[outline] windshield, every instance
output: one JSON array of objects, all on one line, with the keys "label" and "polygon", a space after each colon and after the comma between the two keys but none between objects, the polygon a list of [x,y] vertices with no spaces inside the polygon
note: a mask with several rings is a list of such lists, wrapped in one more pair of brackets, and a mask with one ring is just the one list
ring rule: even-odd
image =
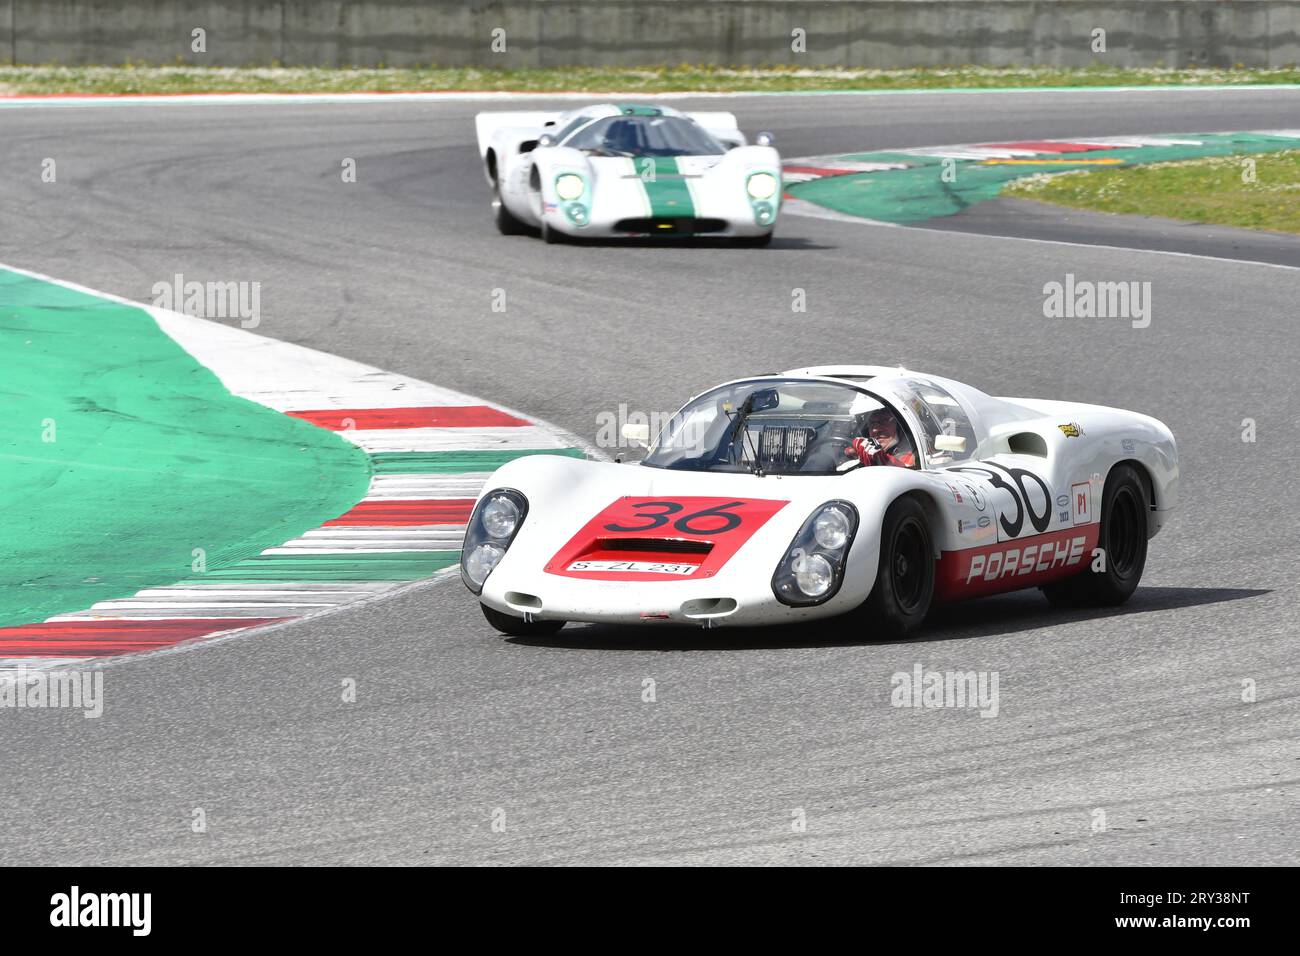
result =
[{"label": "windshield", "polygon": [[638,156],[661,157],[719,155],[725,152],[724,147],[693,122],[680,117],[624,115],[604,118],[577,131],[560,144],[599,156]]},{"label": "windshield", "polygon": [[911,377],[889,382],[888,386],[915,414],[921,426],[926,455],[932,466],[941,466],[968,459],[975,453],[978,442],[975,430],[965,409],[948,391],[929,379]]},{"label": "windshield", "polygon": [[663,469],[794,475],[824,475],[841,473],[865,464],[891,464],[916,468],[910,433],[895,413],[881,402],[846,385],[812,380],[767,378],[725,385],[693,400],[672,418],[642,464]]}]

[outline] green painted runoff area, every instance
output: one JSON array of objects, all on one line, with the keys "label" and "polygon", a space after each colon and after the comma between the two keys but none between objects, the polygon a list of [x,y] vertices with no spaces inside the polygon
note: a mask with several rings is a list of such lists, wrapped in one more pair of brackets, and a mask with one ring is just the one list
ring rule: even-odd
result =
[{"label": "green painted runoff area", "polygon": [[1207,157],[1265,152],[1296,148],[1296,139],[1249,133],[1170,135],[1166,138],[1199,140],[1202,144],[1101,149],[1036,157],[1017,158],[1014,162],[955,159],[946,166],[943,157],[886,152],[848,154],[819,161],[832,166],[835,160],[847,162],[907,163],[909,168],[829,176],[786,185],[786,192],[793,198],[808,201],[845,214],[892,223],[912,223],[955,214],[977,203],[997,197],[1006,183],[1039,173],[1165,162]]},{"label": "green painted runoff area", "polygon": [[365,495],[371,470],[365,453],[337,435],[231,394],[212,373],[168,337],[144,310],[0,268],[0,513],[0,626],[34,623],[53,615],[86,609],[97,601],[125,597],[143,588],[207,578],[193,569],[201,558],[212,575],[298,535],[345,511]]}]

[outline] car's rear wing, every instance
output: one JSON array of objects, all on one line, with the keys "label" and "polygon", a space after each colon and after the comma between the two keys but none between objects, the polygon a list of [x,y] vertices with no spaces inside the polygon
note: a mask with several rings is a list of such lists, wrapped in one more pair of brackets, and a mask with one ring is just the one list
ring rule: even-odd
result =
[{"label": "car's rear wing", "polygon": [[485,157],[492,138],[496,132],[502,129],[518,129],[521,134],[528,132],[537,137],[543,132],[548,123],[554,123],[559,116],[559,112],[523,111],[498,111],[496,112],[480,112],[475,116],[476,133],[480,156]]}]

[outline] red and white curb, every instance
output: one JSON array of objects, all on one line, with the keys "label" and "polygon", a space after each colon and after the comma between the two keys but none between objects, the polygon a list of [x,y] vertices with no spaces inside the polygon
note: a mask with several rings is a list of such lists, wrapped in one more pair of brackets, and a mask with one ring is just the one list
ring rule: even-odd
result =
[{"label": "red and white curb", "polygon": [[[457,472],[373,474],[366,495],[347,512],[244,563],[266,562],[245,580],[180,581],[23,626],[0,628],[0,676],[77,666],[194,643],[248,628],[280,623],[375,599],[388,592],[455,568],[411,575],[398,566],[389,579],[382,579],[393,555],[409,559],[459,550],[471,508],[489,472],[461,470]],[[145,310],[160,328],[206,368],[233,394],[334,431],[370,455],[381,453],[570,451],[603,458],[576,436],[497,404],[339,357],[172,311],[134,302],[9,265],[4,269]],[[321,555],[338,556],[331,566],[365,571],[354,580],[295,579],[294,572]],[[382,569],[378,581],[369,572],[374,566]]]},{"label": "red and white curb", "polygon": [[[1024,159],[1043,156],[1067,156],[1072,153],[1109,149],[1205,145],[1205,141],[1184,136],[1104,136],[1083,138],[1034,140],[993,143],[961,144],[928,147],[863,151],[863,155],[873,152],[895,155],[980,161]],[[909,168],[906,162],[846,161],[842,153],[837,155],[801,157],[783,161],[783,179],[788,183],[806,182],[822,178],[868,172],[878,172]],[[1242,131],[1250,134],[1300,139],[1300,129]]]}]

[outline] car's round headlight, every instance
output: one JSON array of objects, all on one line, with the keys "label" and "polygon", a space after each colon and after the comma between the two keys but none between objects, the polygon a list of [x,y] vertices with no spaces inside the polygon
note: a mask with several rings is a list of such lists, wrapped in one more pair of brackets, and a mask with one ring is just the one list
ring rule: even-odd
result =
[{"label": "car's round headlight", "polygon": [[502,539],[509,538],[515,531],[520,515],[519,507],[509,498],[501,494],[486,502],[480,517],[484,529],[491,537]]},{"label": "car's round headlight", "polygon": [[556,180],[555,187],[558,197],[565,201],[572,201],[581,197],[585,189],[584,181],[579,175],[571,173],[561,174]]},{"label": "car's round headlight", "polygon": [[832,567],[825,557],[818,554],[802,555],[793,562],[792,569],[797,586],[807,597],[819,597],[827,592],[833,581]]},{"label": "car's round headlight", "polygon": [[767,199],[775,193],[778,185],[776,177],[768,173],[756,173],[747,180],[747,190],[750,196],[755,199]]},{"label": "car's round headlight", "polygon": [[828,507],[817,516],[814,522],[814,538],[819,546],[828,550],[838,550],[843,547],[848,538],[851,528],[850,521],[843,511],[835,507]]},{"label": "car's round headlight", "polygon": [[464,571],[476,587],[480,587],[494,568],[499,563],[505,552],[505,547],[487,542],[475,548],[464,561]]}]

